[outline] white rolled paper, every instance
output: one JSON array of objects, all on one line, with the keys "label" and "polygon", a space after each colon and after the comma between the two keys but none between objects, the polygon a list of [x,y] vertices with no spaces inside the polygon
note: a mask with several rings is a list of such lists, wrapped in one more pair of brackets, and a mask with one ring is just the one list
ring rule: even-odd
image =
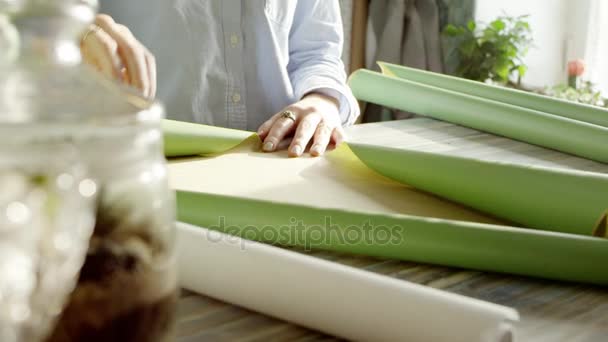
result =
[{"label": "white rolled paper", "polygon": [[514,322],[519,320],[518,312],[509,308],[380,275],[279,248],[245,240],[200,228],[178,223],[178,239],[180,284],[186,289],[270,316],[346,339],[362,341],[497,341],[506,342],[514,340]]}]

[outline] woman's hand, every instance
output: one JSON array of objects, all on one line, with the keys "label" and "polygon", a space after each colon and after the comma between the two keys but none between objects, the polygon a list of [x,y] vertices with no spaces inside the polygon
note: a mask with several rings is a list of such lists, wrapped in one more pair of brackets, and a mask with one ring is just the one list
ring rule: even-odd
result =
[{"label": "woman's hand", "polygon": [[141,91],[146,98],[154,98],[156,90],[156,64],[154,56],[135,38],[128,28],[115,22],[110,16],[101,14],[96,17],[95,22],[84,36],[81,42],[81,49],[84,62],[97,68],[100,72],[108,77],[119,80]]},{"label": "woman's hand", "polygon": [[300,157],[305,151],[308,145],[312,142],[310,152],[312,156],[319,156],[323,155],[332,141],[337,146],[345,140],[345,134],[342,128],[339,112],[339,104],[336,99],[319,93],[311,93],[298,102],[285,108],[282,112],[275,115],[261,126],[258,132],[263,141],[263,149],[266,153],[275,151],[281,142],[290,135],[295,134],[288,151],[290,157]]}]

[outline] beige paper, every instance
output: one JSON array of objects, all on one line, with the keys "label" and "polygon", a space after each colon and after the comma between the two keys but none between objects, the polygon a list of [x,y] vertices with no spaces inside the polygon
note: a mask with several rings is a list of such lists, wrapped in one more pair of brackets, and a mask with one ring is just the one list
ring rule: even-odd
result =
[{"label": "beige paper", "polygon": [[252,138],[228,153],[214,157],[176,160],[172,161],[169,166],[171,187],[176,190],[195,192],[201,192],[325,208],[346,209],[353,211],[409,215],[485,223],[502,224],[502,222],[462,206],[422,192],[379,175],[366,167],[345,145],[321,158],[304,157],[295,159],[287,157],[287,152],[268,154],[260,152],[257,140]]}]

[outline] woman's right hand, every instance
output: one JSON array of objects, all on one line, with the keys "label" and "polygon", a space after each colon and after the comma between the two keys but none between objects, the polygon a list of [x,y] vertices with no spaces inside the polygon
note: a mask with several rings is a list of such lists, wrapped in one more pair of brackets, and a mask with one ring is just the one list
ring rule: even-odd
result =
[{"label": "woman's right hand", "polygon": [[93,66],[103,74],[110,78],[118,80],[141,91],[144,97],[154,98],[156,91],[156,64],[154,56],[137,40],[126,26],[118,24],[109,15],[99,14],[81,41],[81,48],[84,62]]}]

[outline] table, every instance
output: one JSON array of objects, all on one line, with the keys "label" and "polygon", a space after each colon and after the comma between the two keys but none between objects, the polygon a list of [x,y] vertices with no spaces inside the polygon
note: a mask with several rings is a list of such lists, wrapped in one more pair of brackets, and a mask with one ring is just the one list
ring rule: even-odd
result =
[{"label": "table", "polygon": [[[517,327],[517,338],[521,341],[608,341],[608,288],[472,271],[390,260],[384,260],[326,252],[295,251],[389,276],[516,308],[521,313],[521,321]],[[398,147],[413,147],[420,150],[449,152],[458,155],[497,160],[608,173],[608,165],[582,159],[546,149],[517,142],[446,123],[428,119],[419,118],[411,120],[355,126],[347,130],[352,141],[383,144]],[[184,290],[179,303],[177,329],[178,341],[248,341],[293,340],[301,341],[330,340],[334,338],[202,296]]]}]

